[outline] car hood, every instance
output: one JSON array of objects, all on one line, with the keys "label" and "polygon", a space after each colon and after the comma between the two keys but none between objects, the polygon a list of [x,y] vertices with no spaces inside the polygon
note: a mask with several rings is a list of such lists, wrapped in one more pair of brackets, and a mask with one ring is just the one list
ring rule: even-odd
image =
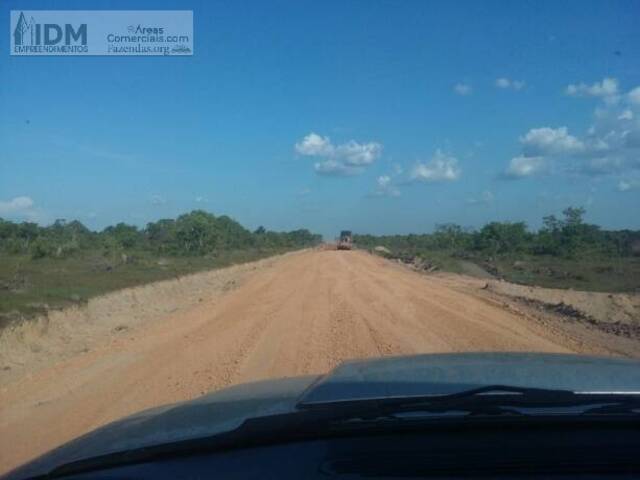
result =
[{"label": "car hood", "polygon": [[206,437],[237,429],[246,419],[293,412],[302,392],[320,377],[316,376],[302,376],[289,378],[247,383],[227,388],[207,394],[192,400],[149,409],[108,424],[78,438],[11,472],[6,479],[25,478],[45,474],[62,465],[85,459],[108,454],[195,438]]},{"label": "car hood", "polygon": [[577,392],[640,393],[640,362],[635,360],[552,354],[475,353],[471,354],[443,354],[407,356],[345,362],[327,374],[261,381],[234,386],[208,394],[193,400],[147,410],[104,426],[62,446],[13,472],[8,478],[22,478],[46,473],[61,465],[93,457],[145,447],[216,435],[236,429],[247,419],[295,412],[310,405],[379,398],[453,394],[472,388],[495,385],[571,390]]}]

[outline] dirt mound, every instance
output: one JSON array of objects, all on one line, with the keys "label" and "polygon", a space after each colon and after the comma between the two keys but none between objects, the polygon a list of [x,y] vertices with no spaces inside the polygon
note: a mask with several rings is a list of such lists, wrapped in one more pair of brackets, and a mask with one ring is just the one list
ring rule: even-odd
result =
[{"label": "dirt mound", "polygon": [[515,297],[520,301],[539,310],[542,310],[560,315],[566,321],[582,323],[582,324],[605,333],[637,340],[640,339],[640,322],[623,322],[619,320],[613,321],[601,321],[570,305],[561,302],[557,304],[543,302],[522,297]]},{"label": "dirt mound", "polygon": [[616,325],[628,325],[640,328],[640,294],[632,294],[591,292],[535,287],[514,284],[502,281],[488,281],[487,289],[499,294],[532,302],[537,302],[555,309],[559,313],[578,318],[592,319],[598,323]]}]

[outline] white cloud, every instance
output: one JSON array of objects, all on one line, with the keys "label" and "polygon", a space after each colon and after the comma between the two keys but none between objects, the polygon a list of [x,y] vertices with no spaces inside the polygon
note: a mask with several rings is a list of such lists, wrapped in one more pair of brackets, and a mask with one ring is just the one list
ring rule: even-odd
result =
[{"label": "white cloud", "polygon": [[583,172],[591,174],[603,174],[636,170],[640,170],[640,105],[631,105],[623,109],[610,105],[596,110],[593,124],[588,131],[584,141],[587,148],[583,156],[586,162]]},{"label": "white cloud", "polygon": [[387,175],[381,175],[383,176],[379,176],[377,180],[378,186],[384,188],[390,185],[391,179],[391,177]]},{"label": "white cloud", "polygon": [[208,201],[207,197],[202,196],[198,196],[193,200],[197,203],[208,203],[209,199]]},{"label": "white cloud", "polygon": [[392,177],[389,175],[382,175],[377,178],[376,183],[376,188],[374,192],[375,196],[381,196],[396,197],[400,196],[400,192],[398,188],[394,185]]},{"label": "white cloud", "polygon": [[299,197],[303,197],[307,196],[312,193],[311,189],[307,188],[303,188],[296,192],[296,195]]},{"label": "white cloud", "polygon": [[473,90],[472,89],[471,85],[462,83],[458,83],[454,85],[453,89],[455,93],[462,96],[466,96],[471,94]]},{"label": "white cloud", "polygon": [[524,81],[514,80],[504,77],[496,79],[495,83],[496,87],[504,89],[512,89],[518,91],[524,88],[526,84]]},{"label": "white cloud", "polygon": [[378,176],[376,180],[376,186],[372,194],[374,196],[395,197],[399,197],[401,193],[398,186],[397,178],[403,175],[404,171],[403,167],[395,162],[392,166],[392,171],[391,173]]},{"label": "white cloud", "polygon": [[371,164],[381,156],[383,146],[377,142],[360,143],[354,140],[350,140],[342,144],[334,145],[328,136],[322,136],[312,132],[295,144],[296,152],[305,156],[322,158],[323,160],[315,163],[314,168],[317,173],[328,175],[352,175],[362,173],[365,167]]},{"label": "white cloud", "polygon": [[362,173],[363,169],[360,167],[354,167],[332,159],[331,159],[320,162],[316,162],[314,165],[315,172],[321,175],[334,176],[350,176]]},{"label": "white cloud", "polygon": [[547,165],[545,159],[542,157],[519,156],[512,158],[506,171],[505,175],[510,178],[521,178],[533,176],[543,173],[547,170]]},{"label": "white cloud", "polygon": [[[552,128],[548,127],[534,128],[521,137],[522,155],[513,159],[507,169],[506,174],[514,178],[531,175],[547,171],[554,174],[564,173],[592,175],[629,174],[640,171],[640,86],[626,93],[620,91],[616,79],[607,79],[593,85],[569,85],[567,93],[577,96],[590,96],[605,100],[596,106],[591,125],[583,136],[579,137],[569,134],[567,127]],[[521,160],[530,157],[538,159],[534,161]],[[621,187],[627,185],[622,180]]]},{"label": "white cloud", "polygon": [[338,158],[344,159],[345,163],[355,166],[368,165],[374,162],[380,156],[382,149],[382,145],[376,142],[371,142],[364,144],[360,144],[351,139],[350,141],[342,145],[339,145],[335,150],[335,156]]},{"label": "white cloud", "polygon": [[584,147],[583,143],[575,137],[569,134],[567,127],[560,127],[556,129],[548,127],[531,129],[526,135],[520,138],[520,142],[522,143],[524,152],[526,156],[533,156],[563,154],[573,154],[582,151]]},{"label": "white cloud", "polygon": [[633,88],[629,93],[628,91],[627,97],[630,103],[640,106],[640,86]]},{"label": "white cloud", "polygon": [[7,201],[0,201],[0,215],[18,215],[27,214],[31,211],[34,206],[34,201],[30,197],[26,196],[19,196]]},{"label": "white cloud", "polygon": [[334,148],[328,136],[323,137],[313,132],[306,136],[299,142],[295,143],[295,149],[299,154],[307,156],[329,156],[333,154]]},{"label": "white cloud", "polygon": [[565,91],[568,96],[585,97],[589,96],[594,97],[599,97],[613,99],[617,98],[618,90],[618,81],[614,78],[604,78],[601,82],[590,85],[583,83],[575,84],[571,84],[567,86]]},{"label": "white cloud", "polygon": [[445,154],[441,150],[437,150],[429,162],[423,163],[417,163],[413,168],[410,174],[411,181],[426,182],[434,182],[453,181],[458,179],[461,173],[461,169],[459,168],[457,158],[451,155]]}]

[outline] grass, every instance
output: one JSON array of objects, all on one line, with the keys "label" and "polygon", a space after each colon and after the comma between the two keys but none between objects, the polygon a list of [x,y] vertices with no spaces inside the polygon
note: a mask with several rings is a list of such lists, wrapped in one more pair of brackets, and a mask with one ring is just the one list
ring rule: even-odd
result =
[{"label": "grass", "polygon": [[570,288],[578,290],[616,292],[640,292],[640,257],[602,258],[595,257],[587,258],[570,259],[547,256],[528,256],[516,258],[512,257],[497,258],[494,262],[498,270],[499,275],[512,282],[554,288]]},{"label": "grass", "polygon": [[89,251],[73,257],[32,259],[28,256],[0,254],[0,328],[16,320],[42,313],[47,310],[83,303],[92,297],[116,290],[146,283],[178,277],[187,274],[256,260],[285,252],[281,249],[258,250],[253,249],[224,252],[215,256],[193,257],[154,256],[146,252],[135,252],[116,258],[107,259],[99,251]]},{"label": "grass", "polygon": [[[549,256],[519,255],[514,254],[492,257],[484,255],[436,250],[437,251],[422,251],[415,253],[430,264],[437,266],[439,270],[476,276],[494,276],[515,283],[553,288],[611,292],[640,292],[640,257],[616,257],[606,258],[594,256],[572,259]],[[391,257],[410,258],[415,254],[405,252],[392,252]]]}]

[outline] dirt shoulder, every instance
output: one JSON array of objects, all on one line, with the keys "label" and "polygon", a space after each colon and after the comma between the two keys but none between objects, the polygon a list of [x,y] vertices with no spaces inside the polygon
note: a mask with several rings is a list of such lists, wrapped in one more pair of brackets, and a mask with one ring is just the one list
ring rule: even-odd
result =
[{"label": "dirt shoulder", "polygon": [[85,355],[97,346],[127,335],[151,321],[157,322],[169,315],[176,314],[203,302],[210,302],[232,289],[239,287],[249,276],[262,269],[270,267],[281,258],[302,253],[294,252],[256,261],[208,271],[191,274],[169,280],[165,280],[120,290],[90,299],[86,304],[51,311],[0,330],[0,385],[55,364],[62,360],[79,355]]},{"label": "dirt shoulder", "polygon": [[589,292],[561,289],[544,288],[519,285],[507,282],[491,281],[486,283],[488,289],[499,294],[514,298],[523,299],[546,305],[557,305],[562,311],[562,305],[572,307],[573,312],[568,308],[564,309],[568,315],[588,317],[604,324],[617,324],[640,325],[640,294]]},{"label": "dirt shoulder", "polygon": [[439,278],[452,288],[469,293],[522,315],[534,323],[538,323],[551,331],[564,335],[586,353],[640,357],[640,294],[632,293],[614,293],[578,291],[569,289],[556,289],[514,284],[506,281],[480,278],[450,273],[437,273],[431,276]]}]

